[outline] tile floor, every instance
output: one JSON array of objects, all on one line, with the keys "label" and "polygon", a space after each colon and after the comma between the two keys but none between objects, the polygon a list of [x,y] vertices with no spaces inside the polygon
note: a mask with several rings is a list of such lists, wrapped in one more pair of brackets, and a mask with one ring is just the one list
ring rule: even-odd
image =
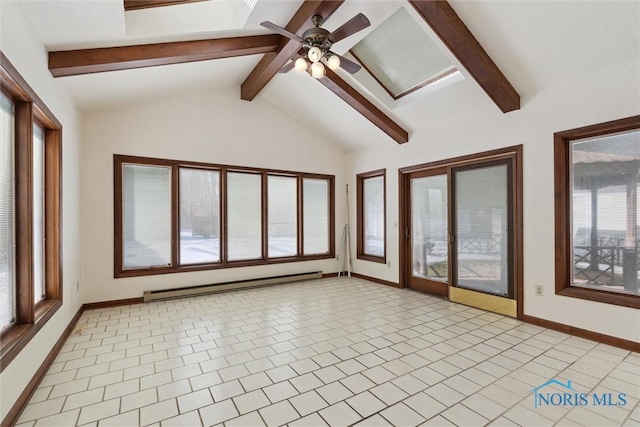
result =
[{"label": "tile floor", "polygon": [[[640,355],[408,290],[400,290],[354,278],[334,278],[161,302],[86,311],[78,322],[87,326],[81,334],[70,337],[18,421],[19,426],[203,426],[247,426],[262,425],[321,426],[361,425],[372,426],[523,425],[640,425]],[[576,392],[626,393],[626,406],[535,406],[531,390],[553,378],[563,382],[570,380]],[[548,386],[553,391],[563,392],[556,383]]]}]

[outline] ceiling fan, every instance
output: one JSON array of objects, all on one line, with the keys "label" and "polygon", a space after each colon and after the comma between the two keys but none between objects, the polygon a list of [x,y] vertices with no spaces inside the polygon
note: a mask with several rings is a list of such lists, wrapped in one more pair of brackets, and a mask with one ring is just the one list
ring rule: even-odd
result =
[{"label": "ceiling fan", "polygon": [[299,51],[292,57],[293,61],[280,68],[280,72],[287,72],[294,68],[299,71],[310,71],[311,75],[316,78],[324,77],[326,73],[325,64],[333,71],[339,67],[352,74],[360,70],[361,66],[331,51],[332,45],[369,26],[370,22],[364,14],[360,13],[332,32],[321,27],[324,20],[322,16],[317,14],[311,18],[314,27],[308,29],[300,36],[291,32],[268,21],[262,22],[260,25],[292,40],[298,42],[303,50]]}]

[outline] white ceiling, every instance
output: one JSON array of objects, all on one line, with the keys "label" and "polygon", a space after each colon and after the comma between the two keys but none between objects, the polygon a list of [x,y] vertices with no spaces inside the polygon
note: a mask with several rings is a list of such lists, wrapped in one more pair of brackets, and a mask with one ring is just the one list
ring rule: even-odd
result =
[{"label": "white ceiling", "polygon": [[[543,87],[559,83],[568,77],[639,57],[640,3],[636,1],[477,1],[451,0],[452,6],[520,94],[523,106]],[[125,17],[122,0],[21,0],[35,31],[49,51],[260,34],[270,33],[258,24],[266,19],[284,27],[301,4],[301,0],[259,0],[253,11],[246,12],[244,0],[212,0],[228,10],[235,9],[237,16],[211,24],[217,31],[202,31],[202,26],[189,26],[189,13],[196,22],[204,10],[188,5],[165,7],[164,12],[187,10],[174,22],[164,21],[151,13],[154,31],[136,31],[132,36],[131,23]],[[203,91],[231,85],[239,87],[261,57],[253,56],[59,78],[82,111],[98,111],[183,91]],[[309,75],[278,74],[253,101],[273,104],[308,127],[321,133],[348,151],[376,143],[396,143]],[[401,6],[413,10],[404,0],[347,0],[322,27],[331,31],[361,11],[368,17],[373,26],[336,44],[335,51],[343,53]],[[430,108],[437,108],[431,94],[415,97],[411,103],[392,109],[387,107],[350,75],[340,72],[343,77],[410,132],[423,124]],[[467,91],[476,91],[475,83],[448,51],[448,55],[466,78],[461,89],[443,88],[438,98],[449,93],[459,97]],[[483,102],[493,104],[486,95]],[[137,10],[136,15],[139,21],[142,12]]]}]

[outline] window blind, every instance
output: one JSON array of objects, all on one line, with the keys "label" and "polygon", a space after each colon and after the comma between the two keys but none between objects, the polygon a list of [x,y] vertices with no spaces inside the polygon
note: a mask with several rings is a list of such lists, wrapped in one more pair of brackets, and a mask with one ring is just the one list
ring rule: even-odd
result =
[{"label": "window blind", "polygon": [[320,254],[329,252],[328,230],[329,228],[329,181],[322,179],[305,178],[303,181],[303,224],[304,234],[303,249],[305,255],[314,254]]},{"label": "window blind", "polygon": [[34,301],[37,302],[44,298],[45,294],[44,263],[44,200],[44,130],[39,126],[34,123],[33,130],[33,167],[32,171],[33,175],[33,264],[34,272],[33,276],[34,282]]},{"label": "window blind", "polygon": [[132,164],[123,164],[123,226],[124,230],[123,253],[123,265],[125,269],[132,268],[162,266],[171,265],[171,168],[162,166],[152,166]]},{"label": "window blind", "polygon": [[364,253],[370,255],[384,257],[385,253],[385,244],[384,240],[385,236],[385,214],[384,210],[385,206],[384,197],[384,179],[380,176],[365,179],[363,182],[363,197],[364,201],[363,205],[364,213],[363,217],[364,221]]},{"label": "window blind", "polygon": [[227,176],[227,218],[228,260],[238,260],[257,259],[262,257],[262,210],[261,175],[248,173],[230,172]]},{"label": "window blind", "polygon": [[268,176],[268,257],[274,257],[293,256],[297,255],[297,179],[294,177]]},{"label": "window blind", "polygon": [[0,226],[0,329],[15,321],[15,282],[14,237],[14,121],[15,116],[13,103],[6,97],[0,93]]}]

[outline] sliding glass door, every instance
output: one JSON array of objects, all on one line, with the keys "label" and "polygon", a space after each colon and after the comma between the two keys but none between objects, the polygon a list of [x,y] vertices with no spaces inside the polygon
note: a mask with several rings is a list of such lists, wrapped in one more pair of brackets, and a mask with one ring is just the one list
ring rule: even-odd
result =
[{"label": "sliding glass door", "polygon": [[409,172],[403,175],[403,198],[405,233],[403,284],[411,288],[447,297],[453,301],[516,317],[517,312],[516,265],[514,190],[514,158],[509,155],[502,158],[461,162]]}]

